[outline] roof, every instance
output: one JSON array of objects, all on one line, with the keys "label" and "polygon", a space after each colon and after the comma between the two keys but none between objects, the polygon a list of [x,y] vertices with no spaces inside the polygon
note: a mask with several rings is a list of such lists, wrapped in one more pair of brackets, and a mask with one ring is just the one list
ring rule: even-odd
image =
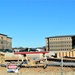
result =
[{"label": "roof", "polygon": [[11,39],[13,38],[10,37],[6,37]]},{"label": "roof", "polygon": [[0,33],[0,35],[6,36],[8,38],[12,39],[12,38],[7,36],[7,35]]},{"label": "roof", "polygon": [[46,37],[46,39],[49,38],[56,38],[67,37],[75,37],[75,35],[61,35],[63,36],[58,36]]},{"label": "roof", "polygon": [[0,32],[0,35],[6,36],[8,35],[2,34]]}]

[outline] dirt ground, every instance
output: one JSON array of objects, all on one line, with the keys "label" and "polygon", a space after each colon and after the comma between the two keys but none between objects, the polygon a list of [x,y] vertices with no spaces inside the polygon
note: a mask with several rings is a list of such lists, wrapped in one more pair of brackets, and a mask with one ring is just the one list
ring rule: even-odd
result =
[{"label": "dirt ground", "polygon": [[[49,66],[45,69],[41,68],[43,67],[39,68],[41,67],[35,68],[20,68],[18,73],[7,73],[7,68],[3,67],[0,67],[0,75],[61,75],[61,72],[62,74],[63,75],[75,75],[75,68],[64,67],[62,72],[61,70],[61,68],[59,67],[55,67]],[[8,59],[10,59],[9,57]],[[16,59],[16,58],[15,57],[15,59]]]},{"label": "dirt ground", "polygon": [[[53,67],[49,66],[45,69],[38,67],[40,68],[20,68],[18,73],[7,73],[7,68],[3,67],[0,67],[0,75],[61,75],[61,71],[60,67]],[[63,75],[75,75],[75,69],[73,68],[63,68]]]}]

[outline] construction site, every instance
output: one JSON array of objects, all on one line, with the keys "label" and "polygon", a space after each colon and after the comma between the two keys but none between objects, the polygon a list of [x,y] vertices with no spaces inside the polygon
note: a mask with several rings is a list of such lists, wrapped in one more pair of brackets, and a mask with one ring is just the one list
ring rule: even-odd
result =
[{"label": "construction site", "polygon": [[[5,40],[3,38],[5,38],[10,39],[7,42],[7,43],[10,42],[9,44],[10,44],[8,47],[6,43],[6,46],[5,44],[1,44],[0,57],[0,75],[56,75],[54,74],[59,75],[75,75],[75,36],[71,35],[73,36],[63,36],[47,37],[46,40],[46,50],[44,51],[45,50],[41,51],[36,51],[38,50],[28,48],[26,51],[26,49],[24,50],[15,51],[11,50],[12,44],[11,44],[12,42],[12,38],[8,38],[6,36],[6,35],[1,34],[1,37],[3,37],[1,40]],[[6,48],[7,47],[9,48]],[[3,48],[5,49],[2,49]]]},{"label": "construction site", "polygon": [[[75,63],[75,59],[74,57],[72,58],[47,58],[46,59],[45,54],[48,54],[48,52],[21,52],[7,53],[6,54],[1,52],[0,55],[0,75],[56,75],[54,74],[59,75],[75,75],[75,66],[74,61]],[[37,57],[36,58],[34,57],[29,56],[28,54],[35,56],[36,55]],[[41,57],[40,59],[37,55],[41,56]]]}]

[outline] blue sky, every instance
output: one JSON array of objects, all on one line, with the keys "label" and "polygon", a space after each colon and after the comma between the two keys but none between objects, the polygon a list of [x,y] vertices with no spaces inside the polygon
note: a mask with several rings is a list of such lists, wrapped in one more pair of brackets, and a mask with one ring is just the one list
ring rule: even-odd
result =
[{"label": "blue sky", "polygon": [[46,37],[62,35],[74,35],[75,33],[75,1],[73,0],[0,0],[0,33],[6,34],[7,35],[11,37],[12,37],[12,47],[39,47],[47,45],[45,43],[45,39]]}]

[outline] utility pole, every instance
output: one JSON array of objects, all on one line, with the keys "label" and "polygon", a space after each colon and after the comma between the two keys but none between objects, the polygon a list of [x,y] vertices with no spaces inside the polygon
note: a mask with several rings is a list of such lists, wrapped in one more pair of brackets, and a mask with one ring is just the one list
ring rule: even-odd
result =
[{"label": "utility pole", "polygon": [[60,64],[61,68],[61,75],[63,75],[63,56],[61,56],[61,66]]},{"label": "utility pole", "polygon": [[[63,55],[61,50],[61,65],[60,63],[61,71],[61,75],[63,75]],[[63,39],[62,37],[61,40],[61,49],[63,49],[63,41],[62,43]]]}]

